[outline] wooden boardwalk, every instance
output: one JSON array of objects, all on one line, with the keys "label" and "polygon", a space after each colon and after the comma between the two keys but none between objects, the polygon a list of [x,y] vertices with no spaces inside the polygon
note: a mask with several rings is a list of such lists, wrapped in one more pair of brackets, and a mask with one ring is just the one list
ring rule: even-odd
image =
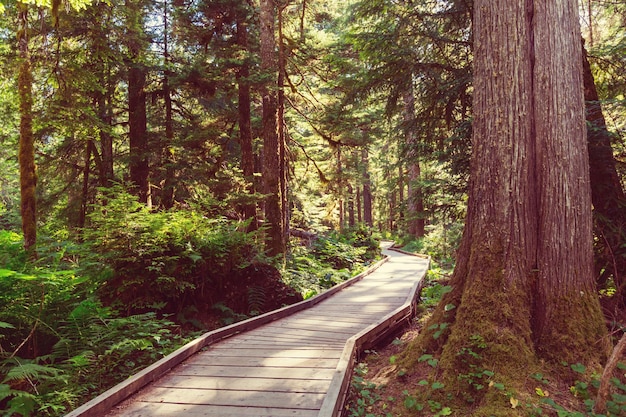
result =
[{"label": "wooden boardwalk", "polygon": [[154,416],[210,416],[223,417],[238,416],[271,417],[294,416],[309,417],[338,415],[346,394],[355,357],[363,347],[374,342],[412,315],[429,260],[384,249],[387,260],[370,273],[359,277],[349,285],[306,301],[300,306],[285,308],[224,330],[216,331],[165,358],[158,364],[105,393],[71,413],[67,417],[90,416],[125,417]]}]

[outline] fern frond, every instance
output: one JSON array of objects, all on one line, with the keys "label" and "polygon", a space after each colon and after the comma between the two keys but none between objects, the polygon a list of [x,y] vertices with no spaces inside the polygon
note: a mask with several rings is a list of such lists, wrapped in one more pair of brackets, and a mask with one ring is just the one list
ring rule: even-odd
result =
[{"label": "fern frond", "polygon": [[[61,370],[50,366],[42,365],[30,362],[21,363],[20,361],[15,361],[13,366],[8,369],[2,382],[18,381],[25,380],[43,380],[55,378],[64,372]],[[5,361],[5,366],[8,365]]]},{"label": "fern frond", "polygon": [[254,285],[249,287],[247,291],[248,295],[248,310],[249,314],[256,312],[257,314],[262,311],[264,306],[266,302],[266,296],[265,287]]}]

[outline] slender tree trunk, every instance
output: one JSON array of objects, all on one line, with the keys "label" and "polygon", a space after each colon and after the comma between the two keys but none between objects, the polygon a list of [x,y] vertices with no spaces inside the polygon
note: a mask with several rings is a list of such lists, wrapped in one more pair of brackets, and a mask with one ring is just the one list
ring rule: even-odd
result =
[{"label": "slender tree trunk", "polygon": [[32,90],[32,74],[29,47],[28,6],[24,3],[18,2],[18,29],[17,36],[20,64],[18,78],[18,82],[20,117],[20,133],[18,158],[20,169],[20,185],[22,230],[24,237],[24,248],[32,258],[36,257],[37,227],[37,207],[36,192],[37,180],[35,160],[35,146],[32,122],[33,117],[32,110],[33,103]]},{"label": "slender tree trunk", "polygon": [[83,171],[82,191],[81,196],[81,204],[78,222],[78,226],[79,230],[84,228],[86,223],[86,218],[87,210],[89,202],[89,184],[91,169],[92,150],[94,146],[92,139],[88,139],[85,146],[85,153]]},{"label": "slender tree trunk", "polygon": [[141,203],[148,203],[149,185],[148,141],[145,86],[146,82],[146,70],[141,60],[143,52],[143,15],[140,4],[135,1],[126,1],[129,17],[127,39],[129,46],[128,89],[128,102],[130,157],[129,166],[130,180]]},{"label": "slender tree trunk", "polygon": [[281,170],[278,122],[277,76],[278,72],[275,54],[276,46],[274,29],[275,11],[274,2],[270,0],[261,0],[260,17],[261,70],[268,76],[268,81],[261,89],[263,108],[262,116],[263,128],[263,175],[266,195],[265,204],[265,220],[268,226],[267,239],[267,251],[270,256],[285,255],[285,243],[283,225],[283,212],[281,206]]},{"label": "slender tree trunk", "polygon": [[[489,414],[517,415],[507,398],[492,390],[478,391],[459,376],[477,369],[488,369],[496,373],[495,379],[508,381],[513,390],[524,391],[529,369],[544,360],[557,367],[561,362],[591,364],[599,362],[606,353],[606,333],[592,275],[591,199],[585,133],[581,57],[577,6],[575,0],[513,2],[505,0],[477,0],[474,4],[474,85],[473,150],[466,226],[457,258],[457,265],[450,283],[453,290],[445,295],[420,338],[423,347],[443,347],[439,363],[449,392],[468,392],[474,400],[474,415],[481,416],[487,411],[480,406],[489,407]],[[440,337],[432,338],[442,323],[448,323]],[[461,353],[471,351],[480,356]]]},{"label": "slender tree trunk", "polygon": [[355,202],[357,209],[357,220],[359,224],[363,224],[363,215],[362,206],[363,208],[362,199],[362,195],[361,186],[357,184],[356,195],[356,202]]},{"label": "slender tree trunk", "polygon": [[113,139],[108,129],[111,127],[111,119],[112,121],[110,106],[110,95],[98,93],[97,102],[99,113],[100,121],[102,125],[99,130],[100,150],[101,157],[100,172],[100,183],[102,187],[110,187],[114,181],[113,152]]},{"label": "slender tree trunk", "polygon": [[163,13],[164,23],[163,35],[164,53],[164,63],[163,90],[165,105],[165,138],[166,142],[163,148],[163,162],[165,175],[162,181],[161,205],[166,209],[172,208],[174,204],[175,175],[174,164],[172,149],[174,139],[172,97],[170,82],[171,72],[169,68],[170,64],[169,45],[169,30],[168,7],[168,2],[165,0]]},{"label": "slender tree trunk", "polygon": [[[238,90],[239,135],[241,151],[241,168],[245,179],[248,185],[247,191],[251,194],[255,194],[254,179],[254,157],[252,143],[251,112],[250,75],[249,60],[244,60],[237,72]],[[247,51],[249,47],[248,36],[248,29],[245,16],[238,16],[237,21],[237,42],[239,47],[243,50]],[[255,203],[248,203],[243,206],[243,217],[251,221],[249,230],[256,230],[258,226]]]},{"label": "slender tree trunk", "polygon": [[373,228],[372,203],[371,182],[369,170],[368,150],[364,147],[361,154],[363,167],[363,219],[366,225]]},{"label": "slender tree trunk", "polygon": [[417,152],[418,144],[417,136],[412,126],[413,125],[415,110],[415,100],[412,86],[411,84],[403,96],[404,104],[403,116],[405,128],[405,140],[408,151],[407,153],[408,175],[408,190],[407,213],[409,224],[409,234],[417,238],[423,237],[425,233],[425,220],[423,216],[424,207],[422,193],[421,189],[418,184],[421,179],[421,172],[418,151]]},{"label": "slender tree trunk", "polygon": [[399,161],[398,166],[398,200],[399,198],[398,219],[400,225],[401,223],[404,228],[404,223],[406,208],[404,205],[405,203],[404,182],[405,180],[404,175],[404,171],[405,167],[403,162]]},{"label": "slender tree trunk", "polygon": [[395,222],[397,200],[396,191],[392,190],[390,193],[389,204],[389,215],[388,226],[390,231],[394,231],[396,223]]},{"label": "slender tree trunk", "polygon": [[286,59],[285,42],[283,34],[283,13],[287,3],[278,6],[278,21],[279,25],[278,30],[278,88],[277,95],[278,101],[277,118],[279,149],[279,167],[281,204],[283,232],[283,238],[285,246],[289,239],[290,217],[288,198],[289,192],[287,150],[287,139],[284,116],[285,110],[285,92],[284,92],[286,73]]},{"label": "slender tree trunk", "polygon": [[343,192],[343,187],[342,185],[343,181],[342,172],[343,168],[341,146],[338,146],[336,155],[337,161],[337,173],[336,171],[337,179],[337,190],[339,210],[339,230],[341,231],[344,229],[345,225],[344,201]]},{"label": "slender tree trunk", "polygon": [[351,184],[349,183],[347,184],[348,200],[348,225],[350,228],[354,228],[356,224],[355,223],[355,199],[354,190]]},{"label": "slender tree trunk", "polygon": [[626,305],[626,197],[616,167],[616,162],[611,144],[611,137],[608,131],[586,51],[583,48],[583,73],[586,108],[588,152],[589,156],[591,189],[597,239],[597,249],[595,258],[596,274],[600,286],[604,285],[611,275],[622,299],[622,304]]}]

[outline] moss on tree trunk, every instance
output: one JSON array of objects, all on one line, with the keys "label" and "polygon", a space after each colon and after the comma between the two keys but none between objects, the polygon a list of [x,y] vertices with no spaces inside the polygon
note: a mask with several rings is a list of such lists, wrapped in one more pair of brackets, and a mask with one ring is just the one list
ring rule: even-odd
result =
[{"label": "moss on tree trunk", "polygon": [[[450,282],[452,289],[437,307],[423,333],[407,351],[404,363],[411,368],[423,352],[439,352],[438,379],[446,387],[433,394],[459,405],[471,405],[474,415],[516,415],[510,399],[532,395],[534,388],[525,382],[541,365],[563,370],[562,361],[597,366],[606,356],[606,331],[594,285],[592,270],[591,202],[582,87],[581,53],[576,2],[571,0],[560,2],[488,0],[477,0],[474,4],[474,91],[473,150],[466,226],[457,257],[457,266]],[[487,387],[487,382],[506,385],[507,394]],[[560,378],[568,378],[561,370]]]}]

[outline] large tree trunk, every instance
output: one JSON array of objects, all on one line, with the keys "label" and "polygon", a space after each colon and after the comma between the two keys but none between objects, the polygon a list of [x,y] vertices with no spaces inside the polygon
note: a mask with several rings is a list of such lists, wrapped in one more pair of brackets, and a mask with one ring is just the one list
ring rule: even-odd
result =
[{"label": "large tree trunk", "polygon": [[[254,183],[254,157],[252,143],[251,114],[250,73],[248,60],[244,60],[239,68],[237,73],[238,91],[239,136],[241,151],[241,168],[245,179],[248,185],[247,190],[250,194],[254,194],[255,190]],[[237,19],[237,44],[243,50],[248,50],[248,29],[245,16],[239,15]],[[243,217],[250,220],[249,230],[256,230],[258,227],[256,212],[256,204],[252,202],[243,206]]]},{"label": "large tree trunk", "polygon": [[268,227],[266,244],[268,255],[272,256],[285,255],[285,242],[283,230],[283,214],[281,206],[282,198],[280,184],[281,170],[278,125],[278,101],[276,92],[278,68],[275,54],[276,46],[274,29],[275,11],[274,2],[270,0],[261,0],[260,15],[260,30],[261,68],[268,80],[263,86],[261,90],[263,106],[262,116],[263,128],[263,175],[266,195],[265,204],[265,219]]},{"label": "large tree trunk", "polygon": [[[496,372],[495,378],[522,392],[529,370],[542,359],[554,364],[562,362],[596,364],[606,352],[603,342],[606,334],[592,275],[591,199],[586,148],[582,75],[577,6],[575,0],[513,2],[505,0],[476,0],[474,7],[474,91],[473,150],[466,225],[457,260],[457,265],[450,284],[454,289],[442,299],[420,339],[421,347],[442,348],[440,363],[448,390],[468,393],[478,406],[474,415],[485,416],[485,406],[501,415],[515,415],[507,398],[494,390],[477,390],[467,380],[457,377],[480,368]],[[439,329],[441,337],[432,338]]]},{"label": "large tree trunk", "polygon": [[600,286],[604,286],[609,277],[612,277],[622,299],[621,304],[626,306],[626,197],[616,167],[616,162],[611,144],[611,135],[608,131],[586,51],[583,49],[583,75],[586,106],[587,130],[587,137],[590,167],[590,176],[596,235],[597,234],[595,263],[597,280]]},{"label": "large tree trunk", "polygon": [[35,159],[35,147],[32,120],[33,116],[32,111],[33,102],[32,91],[32,75],[29,49],[28,24],[28,6],[18,1],[18,34],[17,38],[19,51],[20,64],[19,68],[18,81],[20,120],[19,150],[18,157],[20,169],[20,184],[21,206],[22,229],[24,240],[24,248],[32,257],[36,257],[37,223],[37,213],[36,189],[37,181]]},{"label": "large tree trunk", "polygon": [[128,104],[130,155],[129,167],[130,175],[130,180],[134,188],[134,192],[142,203],[147,203],[149,191],[148,179],[149,175],[146,100],[145,88],[146,80],[146,70],[141,60],[144,42],[143,37],[143,15],[140,4],[132,1],[126,1],[129,16],[127,40],[129,44],[128,93]]}]

